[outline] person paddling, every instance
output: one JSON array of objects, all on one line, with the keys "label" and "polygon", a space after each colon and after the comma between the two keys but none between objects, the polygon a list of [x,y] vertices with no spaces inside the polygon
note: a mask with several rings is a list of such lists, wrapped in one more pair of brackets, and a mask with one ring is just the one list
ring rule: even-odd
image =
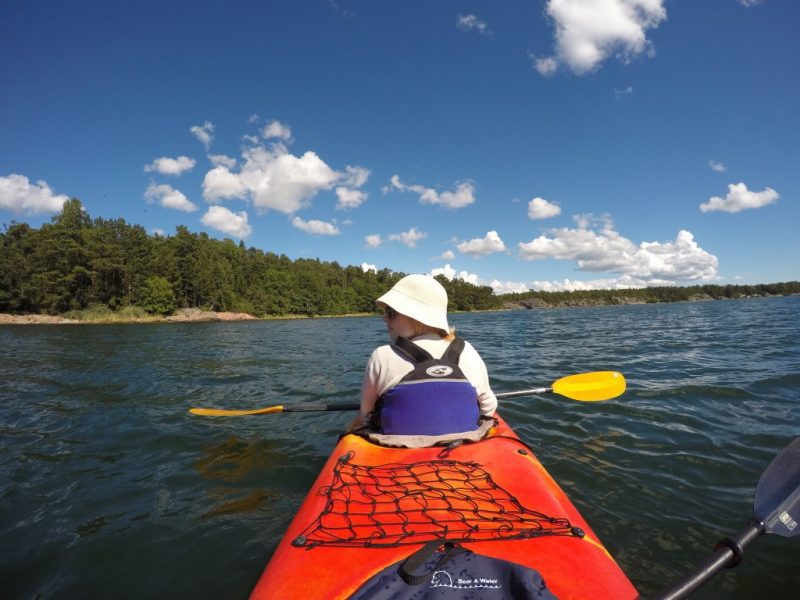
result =
[{"label": "person paddling", "polygon": [[490,387],[487,370],[483,360],[471,344],[456,336],[447,319],[447,292],[434,277],[424,275],[405,276],[375,302],[384,309],[383,319],[394,343],[381,346],[374,350],[366,367],[362,386],[360,411],[349,430],[366,427],[384,434],[405,436],[410,435],[436,436],[478,430],[483,417],[492,417],[497,407],[497,400]]}]

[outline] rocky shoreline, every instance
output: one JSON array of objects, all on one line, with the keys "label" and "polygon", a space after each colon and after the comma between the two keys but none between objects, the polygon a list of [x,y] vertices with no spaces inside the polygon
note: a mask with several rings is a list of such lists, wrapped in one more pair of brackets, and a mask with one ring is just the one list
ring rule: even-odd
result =
[{"label": "rocky shoreline", "polygon": [[175,314],[164,317],[155,316],[130,319],[93,319],[81,320],[71,319],[58,315],[22,315],[0,314],[0,325],[66,324],[131,323],[207,322],[259,320],[258,318],[246,313],[222,312],[206,311],[194,308],[176,310]]}]

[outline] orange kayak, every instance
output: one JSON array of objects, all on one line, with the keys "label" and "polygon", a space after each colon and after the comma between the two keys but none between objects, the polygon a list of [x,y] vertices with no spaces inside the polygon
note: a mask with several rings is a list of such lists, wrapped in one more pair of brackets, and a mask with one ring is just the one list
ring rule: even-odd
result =
[{"label": "orange kayak", "polygon": [[[639,596],[634,587],[566,495],[534,455],[501,418],[485,439],[451,448],[435,447],[410,449],[383,447],[351,433],[341,438],[285,534],[252,593],[252,599],[297,599],[449,597],[502,598],[533,597],[582,598],[622,600]],[[527,585],[544,587],[549,594],[540,596],[520,592]],[[405,570],[418,578],[410,583],[399,576],[400,566],[408,559]]]}]

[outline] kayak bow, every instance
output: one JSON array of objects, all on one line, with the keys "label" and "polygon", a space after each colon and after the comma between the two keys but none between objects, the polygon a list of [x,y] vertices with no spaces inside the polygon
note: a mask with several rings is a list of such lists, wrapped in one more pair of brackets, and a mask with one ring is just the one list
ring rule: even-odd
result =
[{"label": "kayak bow", "polygon": [[[482,441],[455,447],[395,448],[379,446],[355,434],[343,435],[278,546],[252,594],[251,598],[373,598],[375,589],[396,586],[396,597],[403,598],[426,591],[441,594],[449,587],[460,595],[466,585],[480,598],[507,598],[516,596],[510,589],[521,581],[543,581],[549,591],[559,598],[625,599],[638,597],[636,590],[570,500],[530,450],[500,417],[497,424]],[[437,553],[439,562],[428,574],[401,582],[397,571],[406,558],[414,566],[436,562],[436,555],[427,562],[421,552]],[[504,575],[488,576],[484,573],[466,573],[491,563],[510,570]]]}]

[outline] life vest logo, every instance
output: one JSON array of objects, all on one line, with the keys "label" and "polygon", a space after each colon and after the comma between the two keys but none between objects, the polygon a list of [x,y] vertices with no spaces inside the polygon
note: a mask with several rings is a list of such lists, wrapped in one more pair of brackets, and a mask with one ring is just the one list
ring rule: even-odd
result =
[{"label": "life vest logo", "polygon": [[459,589],[502,589],[502,585],[497,578],[472,577],[468,576],[461,576],[454,578],[446,570],[440,570],[433,573],[429,588],[434,588],[441,587]]},{"label": "life vest logo", "polygon": [[426,370],[426,374],[432,377],[445,377],[453,373],[453,368],[445,365],[438,365],[430,367]]}]

